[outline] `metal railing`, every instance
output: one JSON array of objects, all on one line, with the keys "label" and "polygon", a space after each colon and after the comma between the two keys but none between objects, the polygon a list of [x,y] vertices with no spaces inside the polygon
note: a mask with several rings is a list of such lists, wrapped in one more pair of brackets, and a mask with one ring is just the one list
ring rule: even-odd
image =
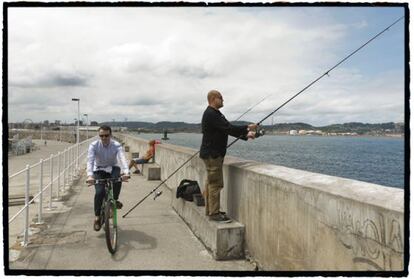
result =
[{"label": "metal railing", "polygon": [[[9,226],[20,214],[24,213],[24,229],[22,246],[27,246],[29,239],[29,228],[30,224],[29,220],[30,206],[37,198],[38,202],[37,224],[42,224],[44,193],[49,188],[48,206],[48,210],[53,210],[53,199],[59,200],[61,191],[65,191],[67,186],[71,186],[75,179],[79,178],[81,169],[79,162],[84,159],[86,165],[88,147],[90,143],[96,139],[95,137],[71,146],[56,154],[51,154],[49,158],[41,159],[38,163],[31,165],[26,165],[26,168],[9,176],[9,194],[10,192],[10,181],[22,175],[26,176],[25,182],[24,197],[25,205],[13,216],[8,220]],[[38,184],[38,191],[30,200],[30,191],[33,185]],[[39,167],[38,178],[30,174],[32,169]],[[49,167],[47,170],[45,165]],[[55,184],[57,187],[54,189]]]}]

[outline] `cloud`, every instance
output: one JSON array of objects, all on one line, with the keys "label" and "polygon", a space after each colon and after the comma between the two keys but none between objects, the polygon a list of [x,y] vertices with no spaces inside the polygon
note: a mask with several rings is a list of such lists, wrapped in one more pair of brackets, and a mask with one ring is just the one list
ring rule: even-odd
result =
[{"label": "cloud", "polygon": [[[10,120],[29,118],[41,120],[50,117],[59,105],[62,111],[55,116],[72,122],[76,108],[70,98],[81,98],[81,111],[90,114],[90,120],[124,119],[155,122],[166,120],[198,123],[207,104],[206,93],[215,88],[222,92],[225,100],[223,112],[229,120],[235,119],[246,110],[268,94],[273,94],[245,116],[245,120],[259,120],[291,97],[347,54],[350,49],[355,49],[354,41],[366,36],[367,22],[373,25],[382,14],[365,14],[366,9],[336,9],[336,17],[329,8],[268,7],[218,8],[173,8],[143,7],[139,8],[96,8],[12,9],[9,18],[9,73],[9,109],[14,112]],[[403,70],[383,65],[386,71],[369,67],[370,61],[366,61],[368,72],[357,66],[355,58],[334,71],[279,111],[275,116],[281,121],[307,122],[314,121],[320,123],[362,118],[368,122],[388,117],[392,121],[400,120],[404,101]],[[389,44],[386,54],[379,44],[369,50],[383,55],[391,55],[393,46],[400,41]],[[363,15],[356,20],[348,18],[356,13]],[[43,106],[43,113],[36,109],[37,104]]]},{"label": "cloud", "polygon": [[52,73],[51,73],[49,73],[42,76],[34,78],[23,77],[12,79],[8,84],[13,87],[36,88],[61,87],[65,87],[88,86],[88,80],[85,76],[77,74]]},{"label": "cloud", "polygon": [[136,98],[128,97],[130,98],[118,98],[114,100],[112,104],[114,105],[127,106],[155,106],[160,105],[165,103],[164,101],[159,99],[155,97],[142,97],[140,96]]}]

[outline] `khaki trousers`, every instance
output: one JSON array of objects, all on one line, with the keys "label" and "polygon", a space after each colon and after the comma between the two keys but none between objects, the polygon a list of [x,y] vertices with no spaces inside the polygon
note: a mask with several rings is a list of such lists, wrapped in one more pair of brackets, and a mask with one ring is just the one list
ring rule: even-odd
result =
[{"label": "khaki trousers", "polygon": [[212,158],[211,157],[207,159],[203,159],[207,172],[207,177],[205,191],[206,211],[206,215],[211,215],[219,213],[220,205],[220,192],[223,187],[223,172],[222,170],[224,157]]}]

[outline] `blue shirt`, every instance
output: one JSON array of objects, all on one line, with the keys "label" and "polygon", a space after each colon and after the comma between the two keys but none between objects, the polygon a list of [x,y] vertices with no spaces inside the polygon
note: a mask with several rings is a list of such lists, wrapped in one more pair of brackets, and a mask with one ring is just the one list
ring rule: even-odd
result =
[{"label": "blue shirt", "polygon": [[104,168],[116,166],[121,167],[121,173],[129,176],[129,170],[127,161],[121,144],[116,141],[111,139],[109,144],[106,146],[103,145],[101,140],[97,140],[91,143],[88,150],[87,173],[88,176],[93,176],[93,172],[99,168],[97,167]]}]

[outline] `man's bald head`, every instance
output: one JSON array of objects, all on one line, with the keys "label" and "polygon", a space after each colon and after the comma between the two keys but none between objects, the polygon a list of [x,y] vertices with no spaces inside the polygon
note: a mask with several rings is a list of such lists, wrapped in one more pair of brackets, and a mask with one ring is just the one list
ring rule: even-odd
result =
[{"label": "man's bald head", "polygon": [[222,97],[220,92],[216,90],[212,90],[208,92],[207,98],[209,105],[212,105],[216,98],[220,98]]},{"label": "man's bald head", "polygon": [[222,107],[223,107],[223,98],[220,92],[216,90],[212,90],[208,93],[207,98],[209,106],[214,108],[218,110],[219,109]]}]

